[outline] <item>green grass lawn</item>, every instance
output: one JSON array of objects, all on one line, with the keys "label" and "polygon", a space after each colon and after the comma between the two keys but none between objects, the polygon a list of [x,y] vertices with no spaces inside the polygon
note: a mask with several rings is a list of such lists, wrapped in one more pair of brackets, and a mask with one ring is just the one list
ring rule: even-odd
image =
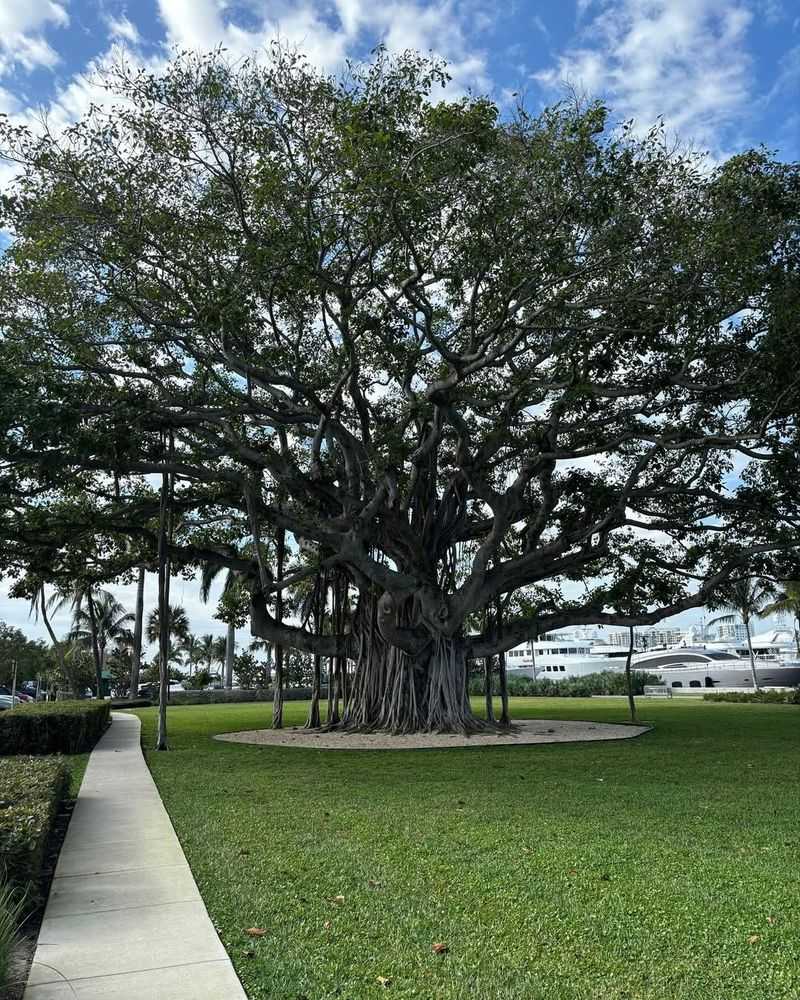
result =
[{"label": "green grass lawn", "polygon": [[[787,1000],[800,998],[800,795],[800,707],[653,701],[641,701],[642,715],[658,728],[639,739],[607,743],[415,752],[329,752],[218,743],[211,734],[267,726],[270,708],[261,704],[176,707],[168,712],[172,753],[148,753],[149,763],[211,915],[250,997],[262,1000],[354,1000],[382,996],[450,1000],[591,1000]],[[623,700],[515,699],[516,717],[582,718],[600,721],[625,720]],[[155,709],[141,710],[144,746],[152,745]],[[305,704],[288,704],[288,725],[303,721]],[[244,932],[255,926],[269,932],[256,940]],[[433,954],[433,942],[446,942],[446,954]]]}]

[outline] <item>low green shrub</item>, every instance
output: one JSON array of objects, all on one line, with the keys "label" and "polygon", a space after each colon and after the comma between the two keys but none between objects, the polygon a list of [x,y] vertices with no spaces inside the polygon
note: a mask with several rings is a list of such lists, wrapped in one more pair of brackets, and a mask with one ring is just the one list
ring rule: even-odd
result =
[{"label": "low green shrub", "polygon": [[4,990],[8,983],[8,978],[12,949],[16,932],[20,924],[21,920],[24,897],[19,892],[0,880],[0,996],[5,995]]},{"label": "low green shrub", "polygon": [[[621,672],[603,671],[576,678],[565,678],[561,680],[554,680],[548,677],[533,679],[523,676],[509,676],[508,681],[509,695],[513,697],[589,697],[593,695],[627,695],[627,684],[625,674]],[[643,695],[645,685],[658,684],[659,680],[655,675],[633,670],[631,674],[633,694]],[[484,693],[485,681],[482,673],[470,677],[469,690],[471,695],[478,696]],[[499,678],[494,674],[493,681],[493,694],[499,695]]]},{"label": "low green shrub", "polygon": [[[274,695],[273,688],[261,689],[255,689],[235,688],[231,690],[217,689],[208,691],[202,690],[189,690],[181,692],[170,692],[169,703],[175,705],[222,704],[235,703],[260,702],[272,702]],[[311,696],[311,688],[289,688],[284,690],[284,701],[308,700]],[[321,692],[321,698],[327,697],[327,687],[323,684]]]},{"label": "low green shrub", "polygon": [[4,877],[10,886],[27,892],[30,899],[36,899],[38,883],[43,864],[46,846],[61,802],[67,792],[70,772],[64,762],[56,758],[28,757],[0,758],[0,877]]},{"label": "low green shrub", "polygon": [[60,753],[71,754],[85,752],[92,749],[110,722],[110,704],[104,701],[65,701],[22,705],[0,713],[0,756],[15,754],[45,754]]},{"label": "low green shrub", "polygon": [[787,690],[765,690],[741,692],[715,692],[704,694],[703,699],[707,701],[720,702],[775,704],[800,704],[800,687]]}]

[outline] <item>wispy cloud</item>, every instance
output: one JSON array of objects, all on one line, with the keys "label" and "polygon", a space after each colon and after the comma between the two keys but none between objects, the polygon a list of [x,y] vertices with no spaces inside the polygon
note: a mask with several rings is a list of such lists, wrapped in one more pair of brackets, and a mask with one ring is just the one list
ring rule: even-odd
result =
[{"label": "wispy cloud", "polygon": [[126,42],[132,45],[137,45],[141,42],[141,37],[136,25],[131,22],[127,16],[123,15],[117,18],[110,16],[106,17],[105,20],[109,30],[110,39]]},{"label": "wispy cloud", "polygon": [[0,76],[6,73],[18,65],[29,71],[40,66],[53,68],[60,60],[57,53],[47,41],[42,32],[48,26],[67,27],[69,19],[65,6],[52,0],[0,0]]},{"label": "wispy cloud", "polygon": [[647,128],[662,116],[669,128],[696,144],[718,150],[725,128],[741,116],[751,98],[751,61],[745,38],[754,14],[743,0],[602,0],[580,3],[581,25],[577,42],[558,57],[554,64],[534,74],[534,78],[549,92],[567,83],[578,89],[607,99],[619,116],[634,118],[640,128]]}]

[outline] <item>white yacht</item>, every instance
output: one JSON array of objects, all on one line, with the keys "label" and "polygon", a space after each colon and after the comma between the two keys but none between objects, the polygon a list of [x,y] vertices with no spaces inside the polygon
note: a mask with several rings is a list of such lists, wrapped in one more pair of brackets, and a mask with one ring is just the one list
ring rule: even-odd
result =
[{"label": "white yacht", "polygon": [[[690,643],[687,638],[676,645],[634,651],[632,669],[658,676],[661,683],[674,688],[753,687],[747,643],[726,642]],[[508,677],[523,676],[533,679],[557,681],[581,677],[606,670],[624,672],[628,648],[608,644],[595,638],[550,635],[547,639],[524,643],[508,651],[506,658]],[[792,687],[800,685],[800,659],[791,655],[795,650],[776,631],[752,637],[759,687]]]},{"label": "white yacht", "polygon": [[548,679],[557,680],[580,677],[610,669],[624,669],[627,650],[621,647],[608,645],[592,638],[573,636],[552,636],[546,639],[526,642],[508,651],[506,655],[507,672],[509,676],[524,676],[533,679]]}]

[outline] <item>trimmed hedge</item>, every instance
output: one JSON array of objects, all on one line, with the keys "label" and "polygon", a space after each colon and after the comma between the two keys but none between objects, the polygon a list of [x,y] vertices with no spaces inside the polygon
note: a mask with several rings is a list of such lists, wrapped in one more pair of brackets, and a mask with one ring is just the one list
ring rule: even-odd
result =
[{"label": "trimmed hedge", "polygon": [[8,884],[27,892],[29,900],[35,900],[47,843],[61,802],[66,795],[69,784],[69,768],[60,759],[35,757],[0,758],[0,877],[4,877]]},{"label": "trimmed hedge", "polygon": [[[512,675],[508,677],[508,692],[511,697],[590,697],[594,695],[627,695],[627,681],[624,673],[615,671],[602,671],[583,676],[558,680],[540,676],[536,681],[529,677]],[[660,683],[656,675],[633,670],[631,674],[632,688],[634,695],[643,695],[645,685]],[[474,696],[482,695],[485,690],[485,680],[483,674],[472,674],[469,683],[469,693]],[[493,692],[496,696],[500,693],[498,676],[495,672],[492,680]]]},{"label": "trimmed hedge", "polygon": [[800,688],[793,688],[788,690],[764,690],[745,692],[717,692],[704,694],[703,700],[715,702],[751,703],[770,704],[800,704]]},{"label": "trimmed hedge", "polygon": [[0,756],[19,754],[81,753],[92,749],[110,722],[110,704],[104,701],[76,701],[72,702],[56,702],[20,705],[11,710],[0,712]]},{"label": "trimmed hedge", "polygon": [[[181,692],[171,692],[169,698],[169,704],[174,705],[223,704],[232,703],[269,702],[273,700],[274,692],[272,688],[264,689],[251,689],[237,688],[232,690],[218,689],[209,691],[203,690],[188,690]],[[284,701],[307,700],[311,698],[311,688],[289,688],[284,691]],[[323,684],[321,697],[327,697],[327,688]]]}]

